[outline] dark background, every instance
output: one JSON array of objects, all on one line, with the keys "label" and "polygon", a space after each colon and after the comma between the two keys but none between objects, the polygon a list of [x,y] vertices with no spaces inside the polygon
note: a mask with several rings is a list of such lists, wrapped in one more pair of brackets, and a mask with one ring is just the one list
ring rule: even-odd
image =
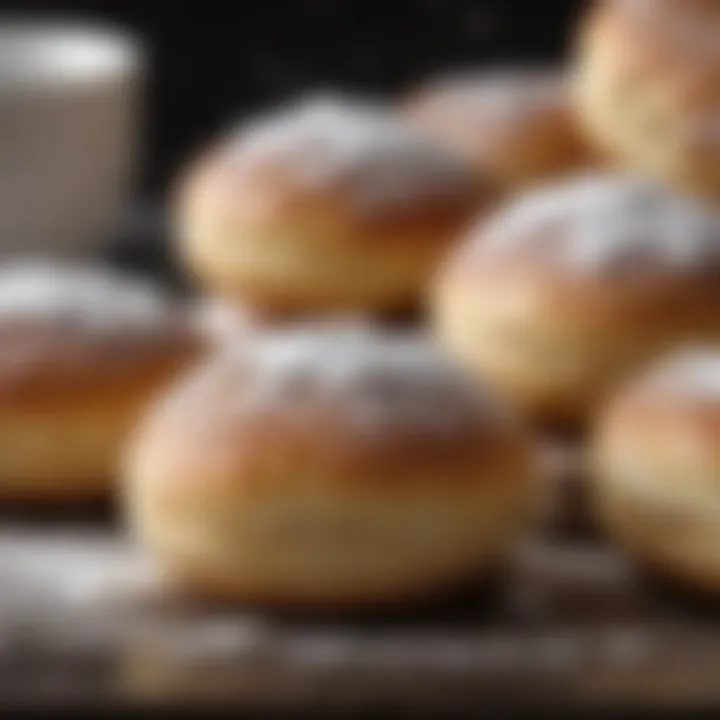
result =
[{"label": "dark background", "polygon": [[152,72],[148,87],[148,118],[144,190],[160,194],[174,168],[211,133],[237,115],[296,92],[326,86],[377,93],[395,92],[434,71],[489,62],[550,60],[561,57],[573,17],[583,4],[581,0],[228,0],[222,3],[203,2],[106,0],[61,3],[26,0],[0,3],[1,11],[92,17],[118,22],[145,38],[152,52]]}]

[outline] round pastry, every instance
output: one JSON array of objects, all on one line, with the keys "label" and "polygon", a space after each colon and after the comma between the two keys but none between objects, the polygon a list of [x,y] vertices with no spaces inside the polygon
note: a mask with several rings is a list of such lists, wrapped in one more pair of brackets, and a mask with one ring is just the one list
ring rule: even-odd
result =
[{"label": "round pastry", "polygon": [[593,159],[579,131],[564,75],[550,71],[508,69],[491,72],[479,72],[438,78],[416,92],[409,100],[406,110],[408,117],[421,127],[467,158],[507,189],[517,189],[591,166]]},{"label": "round pastry", "polygon": [[337,98],[314,97],[246,124],[219,143],[197,161],[180,183],[175,219],[182,255],[191,272],[216,295],[240,301],[264,313],[288,315],[336,311],[389,312],[417,302],[438,260],[470,217],[487,205],[491,194],[486,184],[470,166],[391,114],[369,104]]},{"label": "round pastry", "polygon": [[579,44],[575,83],[579,110],[588,134],[605,152],[623,166],[667,183],[682,191],[716,200],[720,199],[720,137],[716,129],[720,123],[720,93],[717,79],[720,72],[720,4],[712,0],[658,0],[654,2],[635,0],[615,0],[598,3],[587,18]]},{"label": "round pastry", "polygon": [[0,266],[0,501],[29,500],[103,500],[110,492],[121,444],[147,398],[196,352],[199,345],[179,308],[156,287],[97,267],[84,266],[27,264]]},{"label": "round pastry", "polygon": [[434,299],[435,321],[442,340],[461,363],[494,381],[539,422],[580,428],[601,399],[629,372],[681,343],[720,339],[720,215],[710,208],[634,177],[590,176],[539,190],[515,201],[495,217],[477,227],[441,271]]},{"label": "round pastry", "polygon": [[600,523],[619,544],[654,572],[695,588],[720,594],[720,557],[716,550],[720,535],[720,346],[686,349],[656,364],[622,388],[600,417],[593,445],[594,476],[593,489],[594,508]]},{"label": "round pastry", "polygon": [[177,582],[203,595],[224,600],[314,608],[354,608],[417,600],[453,586],[492,566],[515,538],[529,505],[534,462],[532,446],[516,419],[494,395],[476,388],[430,343],[417,336],[377,331],[361,324],[338,324],[272,332],[236,347],[227,347],[158,404],[138,431],[127,465],[128,512],[138,537]]}]

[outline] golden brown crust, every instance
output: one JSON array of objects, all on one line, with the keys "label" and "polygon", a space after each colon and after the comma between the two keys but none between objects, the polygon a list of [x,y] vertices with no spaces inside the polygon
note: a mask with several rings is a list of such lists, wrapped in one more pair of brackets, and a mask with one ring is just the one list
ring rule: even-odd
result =
[{"label": "golden brown crust", "polygon": [[[477,398],[465,383],[443,377],[448,365],[406,366],[394,341],[379,340],[372,334],[361,342],[375,343],[371,357],[351,338],[334,335],[335,350],[311,338],[309,355],[304,346],[279,346],[270,354],[219,357],[186,381],[151,413],[134,442],[128,462],[128,497],[132,518],[142,539],[186,584],[248,602],[259,601],[293,605],[355,605],[421,596],[487,566],[513,537],[529,503],[534,460],[531,443],[510,415],[493,401]],[[421,343],[413,347],[421,354],[429,350]]]},{"label": "golden brown crust", "polygon": [[[231,224],[245,223],[256,225],[331,224],[346,224],[357,230],[355,237],[321,238],[318,242],[331,245],[356,242],[366,246],[371,246],[390,236],[397,236],[410,245],[427,242],[433,235],[414,237],[417,230],[427,227],[441,230],[484,205],[487,198],[492,196],[490,187],[479,172],[474,173],[462,162],[446,156],[447,167],[439,168],[440,173],[454,173],[450,188],[432,188],[385,202],[361,203],[342,188],[341,179],[328,178],[326,185],[308,186],[294,177],[296,169],[292,154],[275,161],[271,174],[262,163],[252,164],[244,162],[242,156],[233,155],[232,141],[218,144],[187,167],[178,184],[177,206],[188,205],[197,212],[221,213],[221,218]],[[418,172],[433,172],[430,167]]]},{"label": "golden brown crust", "polygon": [[591,138],[609,155],[624,166],[669,182],[680,190],[712,199],[720,197],[720,143],[717,136],[718,114],[717,80],[720,75],[720,54],[717,49],[717,38],[720,34],[720,14],[717,3],[694,0],[687,2],[664,0],[654,3],[643,3],[620,0],[598,4],[587,16],[581,33],[578,51],[576,93],[583,124]]},{"label": "golden brown crust", "polygon": [[[471,206],[465,212],[442,224],[415,224],[396,234],[351,227],[331,215],[318,215],[289,223],[277,221],[273,226],[261,226],[251,229],[242,223],[221,223],[222,215],[211,210],[207,216],[213,218],[213,230],[200,229],[185,248],[185,257],[194,275],[217,295],[230,301],[242,303],[261,315],[278,316],[318,312],[363,311],[394,311],[416,301],[451,242],[473,214]],[[341,239],[346,241],[344,245],[333,242]],[[199,222],[201,215],[196,214],[194,220]]]},{"label": "golden brown crust", "polygon": [[[332,111],[329,126],[311,119],[308,132],[301,107],[297,119],[291,114],[277,130],[268,122],[274,133],[270,150],[264,150],[265,124],[237,138],[224,139],[191,166],[180,180],[175,205],[175,217],[181,252],[189,269],[214,292],[269,312],[395,309],[417,300],[438,260],[465,223],[494,199],[494,192],[483,179],[460,160],[383,114],[368,121],[345,119],[350,110],[341,105]],[[353,134],[360,134],[359,149],[353,144]],[[312,150],[312,142],[320,142],[320,149]],[[343,123],[349,123],[346,137]]]},{"label": "golden brown crust", "polygon": [[[680,451],[684,463],[698,462],[701,468],[687,467],[689,477],[681,483],[688,488],[697,475],[694,470],[706,469],[708,478],[715,484],[717,476],[713,468],[720,468],[720,446],[716,443],[720,433],[720,361],[719,344],[689,345],[669,354],[647,367],[638,375],[632,377],[609,398],[597,428],[598,445],[607,444],[619,450],[626,444],[631,451],[637,454],[658,455],[656,469],[670,462],[670,456]],[[668,466],[672,474],[675,468]]]},{"label": "golden brown crust", "polygon": [[565,185],[543,192],[541,202],[527,210],[528,200],[520,202],[489,223],[481,224],[445,266],[435,289],[434,310],[437,328],[447,346],[466,366],[492,378],[533,416],[542,422],[585,422],[609,391],[633,370],[674,347],[689,342],[711,342],[720,338],[720,319],[714,309],[720,301],[720,222],[715,213],[647,186],[643,201],[626,206],[618,200],[624,196],[623,184],[610,181],[611,195],[605,183],[593,180],[584,187]]},{"label": "golden brown crust", "polygon": [[720,401],[719,387],[720,355],[716,347],[708,351],[673,356],[634,379],[614,397],[600,418],[594,436],[592,454],[595,468],[593,488],[595,514],[612,538],[655,573],[691,588],[717,594],[720,590],[720,560],[715,550],[720,539],[718,484],[720,473]]},{"label": "golden brown crust", "polygon": [[125,376],[103,384],[69,387],[63,386],[58,393],[52,384],[28,385],[9,396],[3,396],[0,412],[0,501],[86,500],[106,498],[112,489],[121,448],[147,402],[161,391],[179,369],[193,357],[176,355],[173,359],[146,368],[130,377]]},{"label": "golden brown crust", "polygon": [[[7,355],[0,357],[0,401],[3,410],[15,408],[81,407],[87,404],[113,403],[124,398],[128,389],[138,386],[152,386],[171,375],[199,352],[200,342],[186,328],[173,337],[169,335],[144,347],[142,342],[135,344],[131,338],[116,337],[110,342],[89,344],[69,333],[60,338],[52,331],[30,330],[26,335],[32,334],[32,352],[25,354],[27,347],[24,343],[15,343],[6,334],[4,345],[7,349]],[[20,362],[10,354],[16,351],[23,354]],[[3,343],[3,332],[0,322],[0,343]]]},{"label": "golden brown crust", "polygon": [[83,398],[122,397],[124,383],[129,387],[158,379],[198,350],[201,340],[183,306],[153,284],[97,266],[62,263],[49,264],[30,262],[0,266],[0,386],[0,400],[5,408],[15,403],[83,403]]},{"label": "golden brown crust", "polygon": [[81,396],[75,404],[52,402],[14,405],[0,412],[0,502],[70,502],[106,499],[112,494],[120,448],[137,421],[144,404],[163,387],[155,382],[136,382],[122,386],[122,396],[110,397]]},{"label": "golden brown crust", "polygon": [[234,478],[214,482],[156,474],[172,470],[156,459],[152,468],[144,459],[136,466],[131,498],[131,522],[141,542],[180,584],[203,596],[252,603],[257,602],[288,606],[347,607],[409,601],[454,588],[460,582],[483,577],[511,547],[529,513],[530,482],[529,455],[519,443],[513,467],[505,467],[494,483],[477,483],[494,469],[480,464],[456,471],[446,456],[444,472],[426,472],[421,476],[386,469],[382,474],[364,475],[354,466],[353,477],[343,478],[339,469],[312,465],[314,458],[304,459],[302,465],[275,443],[276,467],[272,473],[240,464]]},{"label": "golden brown crust", "polygon": [[80,500],[108,496],[120,448],[140,409],[179,369],[199,354],[204,344],[181,309],[159,291],[101,269],[35,265],[0,267],[0,418],[0,500]]},{"label": "golden brown crust", "polygon": [[[355,481],[379,483],[372,492],[404,491],[404,482],[423,483],[428,475],[441,474],[450,454],[456,472],[453,479],[473,485],[480,481],[471,472],[479,463],[491,470],[484,481],[496,481],[502,474],[495,469],[513,467],[518,459],[518,427],[511,413],[491,389],[474,387],[422,336],[378,330],[363,322],[340,321],[264,332],[222,349],[184,380],[165,403],[160,403],[142,431],[151,454],[150,465],[156,453],[173,466],[167,473],[174,486],[183,487],[182,477],[208,483],[214,474],[200,471],[209,456],[232,469],[225,481],[232,482],[243,476],[264,475],[275,470],[278,458],[272,447],[281,446],[289,467],[307,461],[336,484],[339,476],[349,489]],[[386,484],[384,477],[390,471],[395,481]]]},{"label": "golden brown crust", "polygon": [[[294,484],[297,480],[289,470],[303,463],[315,469],[317,476],[313,481],[319,489],[332,491],[342,479],[342,493],[402,494],[413,486],[434,485],[451,457],[452,471],[445,482],[452,483],[453,492],[459,492],[464,484],[472,488],[479,482],[504,484],[508,481],[504,476],[507,469],[518,469],[527,461],[514,434],[501,427],[494,429],[467,428],[466,435],[432,441],[418,434],[397,432],[388,437],[370,439],[353,433],[342,415],[319,412],[317,407],[300,407],[292,409],[307,421],[303,427],[288,427],[288,419],[280,409],[277,417],[219,418],[207,419],[210,407],[195,409],[196,416],[160,418],[154,428],[145,430],[150,454],[142,463],[162,462],[172,494],[196,493],[208,485],[215,492],[220,486],[250,500],[256,492],[264,492],[270,481],[278,492],[284,483]],[[215,458],[216,475],[208,469],[208,458]],[[200,422],[210,426],[200,439]],[[482,477],[477,476],[477,467],[482,465]]]},{"label": "golden brown crust", "polygon": [[598,160],[590,150],[581,135],[564,76],[557,71],[517,70],[508,68],[504,70],[440,78],[415,91],[407,101],[404,110],[409,119],[472,161],[478,168],[494,177],[505,188],[516,189],[596,165]]}]

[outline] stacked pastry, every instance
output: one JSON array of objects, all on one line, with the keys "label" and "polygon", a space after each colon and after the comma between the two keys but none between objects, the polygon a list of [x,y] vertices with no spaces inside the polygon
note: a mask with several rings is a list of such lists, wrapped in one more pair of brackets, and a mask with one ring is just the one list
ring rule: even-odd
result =
[{"label": "stacked pastry", "polygon": [[[720,586],[705,546],[716,530],[712,509],[715,421],[720,360],[711,351],[671,372],[674,382],[632,381],[668,354],[720,341],[720,216],[714,203],[720,168],[712,133],[720,14],[716,3],[663,0],[655,4],[618,0],[593,6],[582,26],[576,57],[569,71],[494,69],[439,76],[414,88],[391,108],[341,97],[311,98],[250,122],[217,142],[184,174],[174,210],[181,256],[223,318],[220,355],[174,390],[141,427],[131,454],[128,498],[138,534],[182,584],[238,599],[319,605],[374,604],[421,595],[488,567],[520,534],[539,478],[536,438],[559,426],[591,439],[594,476],[590,501],[605,527],[637,556],[696,585]],[[439,345],[399,337],[397,330],[299,327],[270,329],[266,321],[361,314],[379,321],[397,308],[424,306]],[[678,526],[678,543],[670,542],[651,514],[657,509]],[[256,319],[252,332],[237,333],[247,315]]]},{"label": "stacked pastry", "polygon": [[[172,208],[179,251],[186,268],[206,291],[201,317],[221,348],[156,406],[139,429],[128,462],[128,508],[138,535],[179,584],[204,593],[237,600],[319,607],[382,606],[426,597],[482,576],[506,556],[521,535],[533,505],[537,473],[535,445],[522,419],[494,391],[456,365],[424,328],[373,327],[396,312],[425,305],[434,274],[469,222],[485,216],[508,190],[496,168],[475,161],[399,109],[340,95],[309,96],[244,124],[220,139],[182,174]],[[559,137],[570,125],[563,116],[555,133]]]}]

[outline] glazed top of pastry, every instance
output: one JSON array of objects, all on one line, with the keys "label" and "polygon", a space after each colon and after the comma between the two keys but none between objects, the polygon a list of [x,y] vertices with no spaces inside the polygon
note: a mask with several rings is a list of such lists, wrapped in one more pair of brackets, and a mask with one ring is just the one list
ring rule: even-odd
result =
[{"label": "glazed top of pastry", "polygon": [[405,430],[440,438],[461,435],[494,424],[502,426],[509,416],[505,407],[491,392],[479,389],[457,370],[439,349],[423,336],[380,331],[360,322],[342,320],[258,334],[218,353],[179,397],[179,404],[194,407],[197,399],[213,403],[213,413],[227,412],[237,417],[283,416],[291,422],[295,411],[301,424],[305,413],[320,409],[335,413],[354,434],[379,437],[397,430]]},{"label": "glazed top of pastry", "polygon": [[451,200],[477,194],[480,181],[475,172],[449,151],[407,124],[399,117],[372,103],[330,95],[310,97],[259,117],[240,126],[231,139],[231,159],[236,171],[250,174],[275,168],[286,183],[309,192],[344,192],[358,208],[369,211],[419,204],[426,200]]},{"label": "glazed top of pastry", "polygon": [[537,190],[513,202],[473,233],[462,257],[458,257],[458,266],[501,263],[532,262],[535,267],[546,266],[581,275],[600,276],[622,274],[703,274],[720,272],[720,214],[700,202],[680,196],[650,183],[628,176],[587,175]]}]

